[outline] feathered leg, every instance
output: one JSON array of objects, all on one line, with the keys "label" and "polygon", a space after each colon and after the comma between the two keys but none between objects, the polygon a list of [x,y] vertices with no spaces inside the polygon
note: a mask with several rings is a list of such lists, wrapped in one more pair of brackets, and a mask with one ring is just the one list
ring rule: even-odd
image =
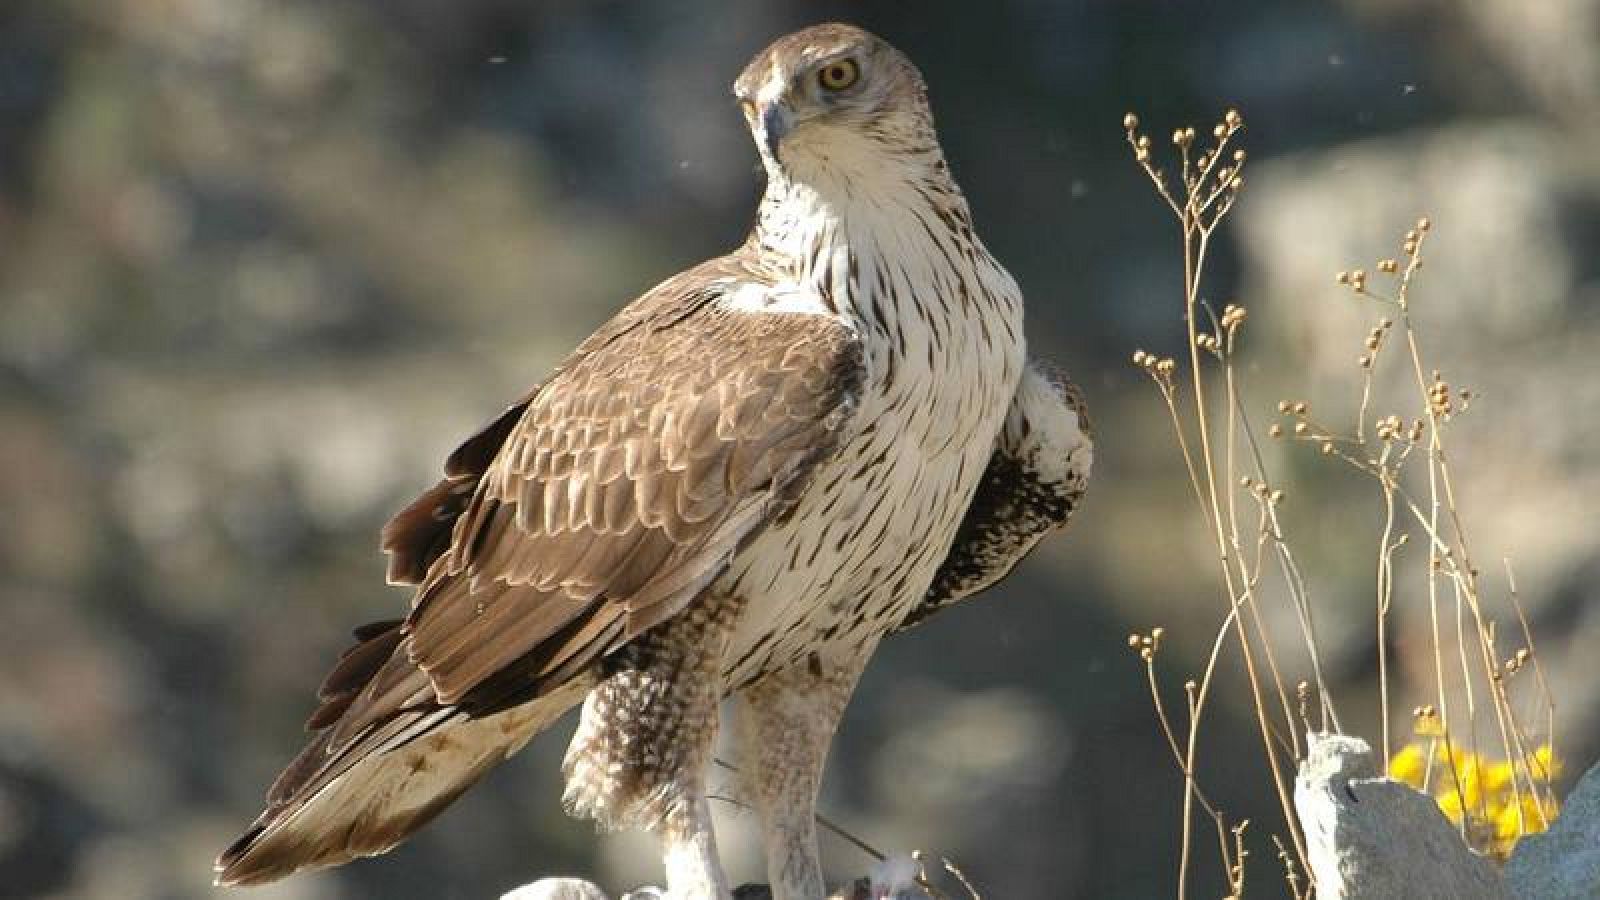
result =
[{"label": "feathered leg", "polygon": [[715,738],[721,689],[718,665],[740,605],[729,598],[702,597],[690,609],[639,638],[605,662],[605,677],[586,699],[579,726],[564,760],[566,809],[573,815],[592,818],[605,828],[638,827],[651,831],[661,840],[670,900],[727,900],[732,894],[719,860],[706,793],[706,768]]},{"label": "feathered leg", "polygon": [[827,752],[840,718],[870,654],[870,648],[846,662],[823,663],[815,657],[787,670],[764,677],[739,693],[741,769],[746,791],[762,817],[767,869],[774,900],[820,900],[827,895],[818,849],[815,806]]}]

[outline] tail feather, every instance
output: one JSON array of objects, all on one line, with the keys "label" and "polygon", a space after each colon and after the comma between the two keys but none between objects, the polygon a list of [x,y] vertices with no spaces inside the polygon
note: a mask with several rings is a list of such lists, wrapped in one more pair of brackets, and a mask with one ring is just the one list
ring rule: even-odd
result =
[{"label": "tail feather", "polygon": [[[323,705],[310,724],[324,728],[282,773],[268,792],[266,809],[253,825],[218,857],[216,868],[218,885],[263,884],[305,869],[326,867],[385,852],[422,827],[492,768],[578,703],[591,685],[582,676],[550,693],[508,709],[477,716],[457,707],[412,703],[374,710],[371,698],[418,696],[404,688],[411,680],[426,688],[426,675],[408,664],[396,622],[358,632],[358,645],[347,653],[324,687]],[[352,738],[341,727],[357,717],[364,723]]]}]

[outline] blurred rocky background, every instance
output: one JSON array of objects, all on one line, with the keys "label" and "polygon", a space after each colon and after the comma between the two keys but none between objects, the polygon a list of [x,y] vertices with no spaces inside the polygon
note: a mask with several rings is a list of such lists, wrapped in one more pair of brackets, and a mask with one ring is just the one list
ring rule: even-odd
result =
[{"label": "blurred rocky background", "polygon": [[[75,898],[211,897],[209,860],[256,812],[262,789],[299,744],[313,689],[353,624],[395,614],[407,597],[384,586],[375,533],[387,514],[428,483],[453,443],[503,407],[616,308],[658,279],[740,241],[760,189],[755,157],[727,89],[746,58],[779,32],[833,16],[867,24],[906,50],[926,71],[947,150],[990,245],[1024,284],[1036,350],[1067,362],[1088,393],[1099,433],[1095,480],[1079,519],[994,593],[889,643],[863,685],[836,747],[823,809],[876,846],[948,853],[992,898],[1167,896],[1175,881],[1179,787],[1125,634],[1163,623],[1162,674],[1175,686],[1201,666],[1223,608],[1158,400],[1128,353],[1181,348],[1175,231],[1122,144],[1121,114],[1134,108],[1153,132],[1243,109],[1254,169],[1213,271],[1212,295],[1249,304],[1248,398],[1263,425],[1285,396],[1353,410],[1360,339],[1377,314],[1333,286],[1332,272],[1395,254],[1397,237],[1422,212],[1436,225],[1417,300],[1431,361],[1480,397],[1454,430],[1455,467],[1491,597],[1503,597],[1502,556],[1512,556],[1558,702],[1558,737],[1576,771],[1600,752],[1600,603],[1600,440],[1600,2],[1013,0],[991,3],[591,3],[521,0],[4,0],[0,13],[0,895]],[[256,891],[259,898],[488,897],[543,873],[583,873],[615,888],[657,876],[644,846],[563,818],[555,769],[565,734],[549,734],[390,857]],[[1376,738],[1371,585],[1380,506],[1371,487],[1301,448],[1272,448],[1269,463],[1293,480],[1284,514],[1311,583],[1346,726]],[[1248,707],[1229,661],[1202,750],[1211,791],[1233,815],[1253,818],[1252,895],[1277,893],[1270,796]],[[1396,733],[1427,697],[1425,616],[1414,557],[1396,607]],[[748,821],[730,809],[724,846],[738,877],[759,875]],[[841,881],[871,862],[845,841],[827,839],[824,856]],[[1203,838],[1195,896],[1225,892]]]}]

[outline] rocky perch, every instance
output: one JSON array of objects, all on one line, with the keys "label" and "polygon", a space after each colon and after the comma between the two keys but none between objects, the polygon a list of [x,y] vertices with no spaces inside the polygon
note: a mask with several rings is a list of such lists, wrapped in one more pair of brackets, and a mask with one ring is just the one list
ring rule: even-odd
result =
[{"label": "rocky perch", "polygon": [[1547,832],[1522,838],[1503,869],[1470,850],[1430,797],[1383,775],[1371,747],[1361,739],[1342,735],[1312,734],[1296,780],[1295,807],[1306,837],[1308,861],[1320,900],[1379,900],[1383,898],[1438,898],[1444,900],[1578,900],[1600,896],[1600,763],[1589,770],[1566,799],[1561,814]]},{"label": "rocky perch", "polygon": [[[1314,733],[1308,736],[1308,753],[1297,774],[1294,802],[1306,839],[1308,862],[1319,900],[1590,900],[1600,896],[1600,763],[1589,770],[1565,800],[1561,813],[1546,832],[1521,838],[1503,869],[1470,849],[1429,796],[1384,775],[1372,748],[1358,737]],[[828,900],[927,900],[911,876],[917,871],[910,859],[890,858],[868,875]],[[601,888],[581,878],[545,878],[502,895],[501,900],[609,900]],[[764,885],[745,885],[734,892],[734,900],[768,900],[771,895]],[[655,900],[664,895],[654,888],[642,888],[623,896],[622,900]]]}]

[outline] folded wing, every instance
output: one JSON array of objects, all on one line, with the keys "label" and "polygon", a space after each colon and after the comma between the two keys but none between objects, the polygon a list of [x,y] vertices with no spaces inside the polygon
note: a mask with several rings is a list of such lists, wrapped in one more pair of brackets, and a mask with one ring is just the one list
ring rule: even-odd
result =
[{"label": "folded wing", "polygon": [[855,332],[829,316],[730,310],[718,298],[766,282],[734,255],[709,262],[665,282],[635,302],[583,344],[551,377],[451,455],[444,479],[396,516],[383,531],[392,582],[419,584],[408,617],[358,631],[358,641],[325,681],[310,727],[318,734],[274,784],[263,816],[219,861],[220,882],[252,883],[385,850],[408,835],[583,695],[597,660],[682,610],[723,568],[740,544],[792,504],[818,462],[830,456],[849,429],[864,372]]}]

